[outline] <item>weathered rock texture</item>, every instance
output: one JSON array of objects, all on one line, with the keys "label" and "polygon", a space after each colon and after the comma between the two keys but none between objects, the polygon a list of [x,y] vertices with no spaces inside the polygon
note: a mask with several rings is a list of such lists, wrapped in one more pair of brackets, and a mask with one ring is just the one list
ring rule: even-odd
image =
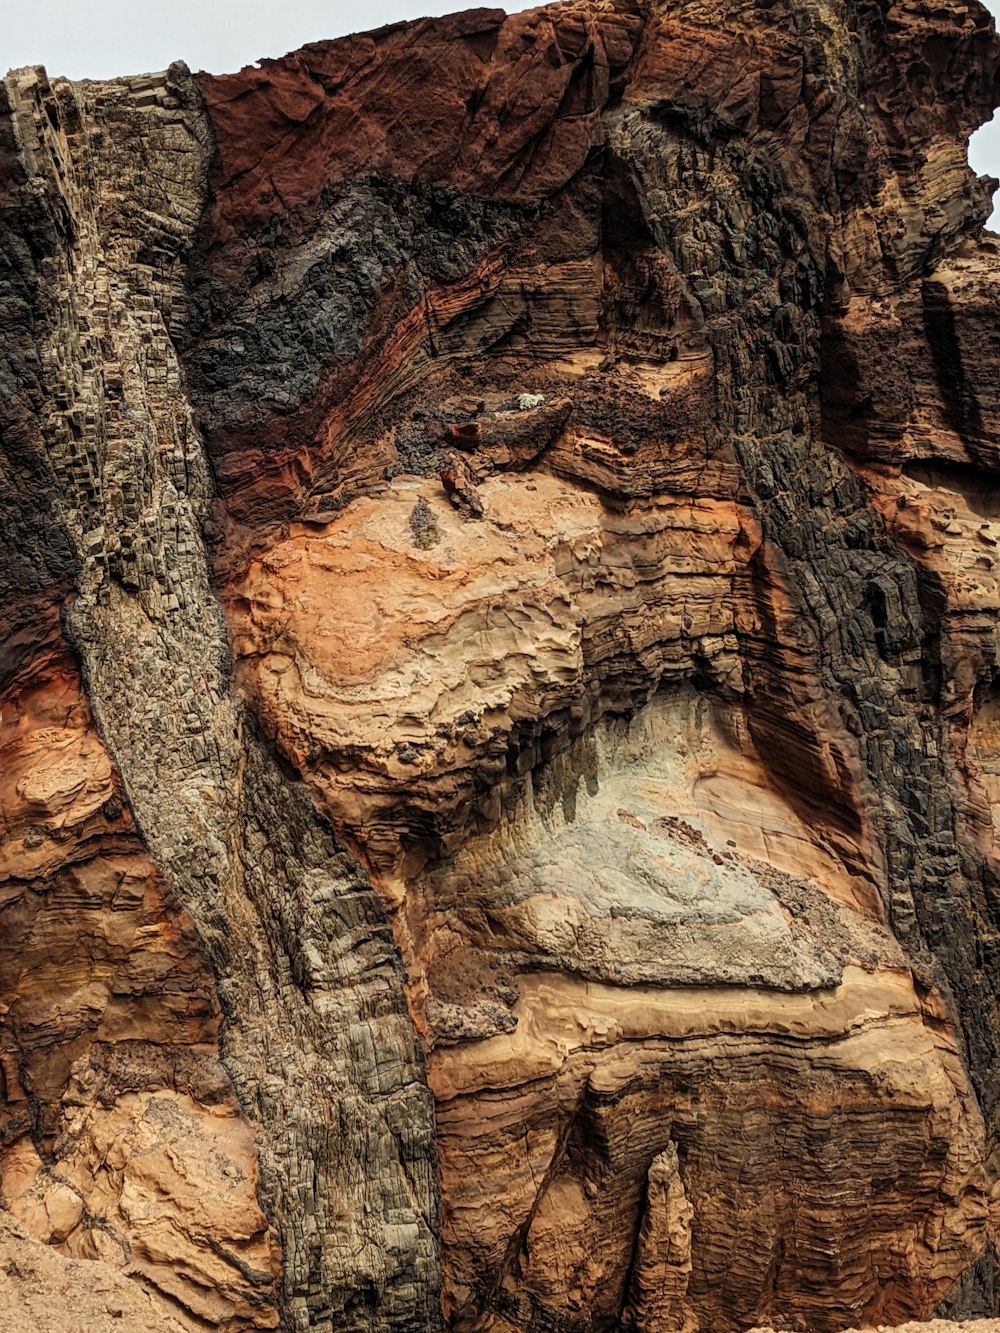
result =
[{"label": "weathered rock texture", "polygon": [[[964,1320],[960,1323],[939,1319],[933,1319],[928,1321],[916,1321],[896,1326],[881,1325],[867,1326],[874,1329],[874,1333],[1000,1333],[1000,1319],[986,1319]],[[776,1329],[751,1329],[748,1333],[777,1333]],[[861,1333],[856,1329],[849,1329],[843,1333]]]},{"label": "weathered rock texture", "polygon": [[13,72],[0,117],[0,822],[0,1201],[34,1240],[133,1277],[176,1328],[727,1333],[763,1323],[828,1333],[854,1323],[996,1312],[994,1248],[1000,1237],[1000,380],[1000,245],[981,231],[990,192],[966,167],[967,138],[1000,100],[1000,42],[975,0],[570,1],[509,19],[490,9],[318,45],[227,77],[168,73],[93,85]]},{"label": "weathered rock texture", "polygon": [[[430,1094],[403,998],[399,964],[372,890],[314,814],[298,785],[287,781],[229,689],[225,629],[210,585],[202,529],[210,494],[209,472],[182,388],[170,331],[186,310],[182,264],[203,204],[209,149],[208,130],[189,76],[179,71],[166,79],[52,88],[37,72],[11,80],[12,122],[30,176],[24,191],[42,202],[54,244],[39,266],[34,338],[53,385],[38,415],[37,460],[46,467],[58,524],[79,571],[63,619],[87,676],[92,707],[155,866],[196,925],[198,964],[210,973],[211,1002],[227,1016],[222,1041],[230,1090],[244,1110],[230,1142],[196,1144],[196,1110],[159,1096],[164,1074],[156,1067],[115,1079],[95,1095],[140,1122],[137,1154],[191,1152],[194,1167],[180,1170],[198,1212],[191,1221],[207,1257],[190,1275],[199,1297],[162,1285],[195,1320],[241,1327],[277,1324],[277,1277],[283,1276],[281,1306],[291,1327],[336,1321],[338,1327],[425,1328],[438,1302]],[[93,1129],[82,1146],[77,1121],[65,1111],[45,1167],[61,1173],[64,1156],[100,1170],[114,1129]],[[242,1181],[254,1213],[229,1244],[226,1226],[237,1222],[212,1174],[196,1174],[202,1157],[227,1180]],[[25,1166],[16,1146],[2,1187],[15,1212]],[[158,1261],[172,1271],[187,1258],[172,1233],[159,1240]],[[78,797],[68,813],[54,812],[70,830],[90,809]],[[31,771],[13,790],[37,813]],[[257,1170],[274,1235],[256,1209]],[[33,1018],[31,1028],[60,1028],[58,1012]],[[117,1233],[98,1190],[101,1223]],[[119,1019],[112,1036],[131,1037],[128,1020]],[[62,1102],[80,1100],[71,1080]],[[136,1262],[126,1235],[123,1255]]]}]

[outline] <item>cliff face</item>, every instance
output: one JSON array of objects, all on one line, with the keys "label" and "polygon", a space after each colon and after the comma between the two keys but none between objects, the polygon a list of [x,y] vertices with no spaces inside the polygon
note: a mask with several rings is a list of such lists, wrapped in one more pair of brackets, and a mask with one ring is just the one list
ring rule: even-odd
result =
[{"label": "cliff face", "polygon": [[167,1328],[740,1331],[761,1323],[826,1330],[931,1313],[994,1313],[994,1245],[1000,1233],[1000,565],[1000,245],[981,231],[990,197],[966,166],[967,138],[1000,100],[1000,44],[978,3],[776,0],[726,4],[573,0],[509,19],[490,9],[317,45],[228,77],[168,73],[95,85],[10,74],[0,117],[0,993],[0,1200],[28,1235],[94,1267],[115,1303],[123,1269]]}]

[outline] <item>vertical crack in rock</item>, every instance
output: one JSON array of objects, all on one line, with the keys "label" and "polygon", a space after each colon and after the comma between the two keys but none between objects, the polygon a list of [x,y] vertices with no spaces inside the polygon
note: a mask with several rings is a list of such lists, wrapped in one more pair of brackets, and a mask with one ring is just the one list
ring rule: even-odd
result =
[{"label": "vertical crack in rock", "polygon": [[57,242],[44,263],[43,423],[48,456],[61,496],[58,513],[81,572],[66,618],[104,739],[119,766],[133,813],[162,874],[195,920],[226,1018],[222,1049],[245,1111],[257,1125],[266,1208],[280,1230],[284,1265],[284,1318],[287,1328],[425,1333],[438,1325],[437,1206],[431,1100],[404,997],[402,970],[379,904],[363,873],[319,821],[303,788],[281,771],[229,689],[227,635],[210,582],[202,530],[213,494],[210,473],[184,394],[173,341],[186,319],[182,263],[203,208],[211,143],[197,92],[183,65],[165,74],[98,84],[48,83],[41,71],[19,71],[7,80],[22,160]]}]

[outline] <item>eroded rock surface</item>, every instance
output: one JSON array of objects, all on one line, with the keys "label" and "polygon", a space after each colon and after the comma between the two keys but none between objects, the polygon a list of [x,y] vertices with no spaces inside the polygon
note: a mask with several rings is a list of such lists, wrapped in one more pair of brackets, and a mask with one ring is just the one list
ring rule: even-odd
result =
[{"label": "eroded rock surface", "polygon": [[994,1255],[1000,1221],[998,588],[1000,249],[982,230],[990,192],[966,167],[967,138],[1000,100],[1000,43],[978,3],[573,1],[507,18],[497,9],[391,26],[218,77],[187,72],[82,86],[16,71],[0,126],[3,379],[2,937],[3,1203],[37,1240],[134,1275],[182,1327],[721,1333],[764,1323],[831,1333],[850,1324],[995,1312]]}]

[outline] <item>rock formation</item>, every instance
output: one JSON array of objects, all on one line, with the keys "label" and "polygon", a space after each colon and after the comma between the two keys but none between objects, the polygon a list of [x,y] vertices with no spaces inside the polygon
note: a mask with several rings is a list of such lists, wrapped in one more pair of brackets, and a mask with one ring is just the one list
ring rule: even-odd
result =
[{"label": "rock formation", "polygon": [[0,1194],[4,1267],[28,1320],[35,1271],[68,1303],[88,1260],[98,1303],[79,1316],[190,1330],[736,1333],[764,1324],[829,1333],[852,1324],[998,1312],[994,1259],[1000,1235],[1000,241],[983,232],[990,187],[967,168],[967,138],[1000,101],[1000,42],[977,0],[568,0],[510,18],[488,8],[312,46],[225,77],[187,71],[81,84],[22,69],[6,78],[0,115]]}]

